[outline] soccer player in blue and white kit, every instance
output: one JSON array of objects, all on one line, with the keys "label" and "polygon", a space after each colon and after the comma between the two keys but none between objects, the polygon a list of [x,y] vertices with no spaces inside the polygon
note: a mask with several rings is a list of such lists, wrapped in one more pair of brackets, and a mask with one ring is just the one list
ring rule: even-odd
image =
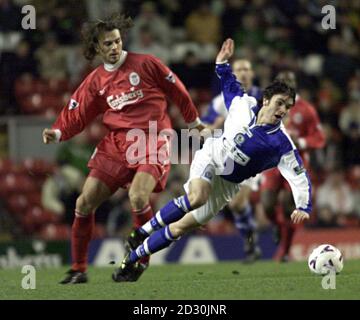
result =
[{"label": "soccer player in blue and white kit", "polygon": [[226,62],[234,53],[234,41],[228,38],[223,44],[216,58],[216,72],[220,79],[226,106],[229,112],[224,125],[224,131],[221,137],[207,139],[202,149],[197,151],[191,166],[189,179],[185,186],[186,194],[171,201],[156,213],[154,217],[141,227],[135,230],[128,239],[129,245],[134,249],[126,255],[121,264],[113,273],[113,280],[119,282],[130,281],[140,259],[161,250],[186,233],[208,222],[241,189],[241,182],[267,169],[277,166],[281,173],[290,184],[295,202],[296,207],[291,216],[293,223],[299,223],[309,218],[311,210],[311,183],[298,152],[290,137],[286,132],[281,121],[295,101],[295,90],[284,83],[276,81],[266,88],[263,93],[263,106],[258,105],[255,99],[245,94],[241,85],[233,74],[230,65]]},{"label": "soccer player in blue and white kit", "polygon": [[[245,258],[244,262],[248,263],[257,260],[261,255],[261,250],[258,244],[258,237],[257,224],[253,212],[253,208],[250,202],[251,192],[259,190],[260,180],[260,174],[254,178],[248,179],[243,183],[239,191],[223,210],[230,211],[233,217],[235,227],[243,238]],[[262,101],[262,92],[260,88],[256,86],[253,82],[255,75],[251,63],[248,59],[238,58],[234,58],[231,64],[233,73],[244,89],[247,95],[253,97],[258,101]],[[225,104],[224,98],[222,93],[213,98],[205,115],[200,119],[211,129],[222,129],[226,118],[228,114],[228,109]]]}]

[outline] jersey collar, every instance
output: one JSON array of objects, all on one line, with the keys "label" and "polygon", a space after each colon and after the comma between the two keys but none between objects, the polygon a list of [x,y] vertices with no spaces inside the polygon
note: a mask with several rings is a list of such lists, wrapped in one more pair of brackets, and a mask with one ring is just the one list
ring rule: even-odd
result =
[{"label": "jersey collar", "polygon": [[109,72],[112,72],[118,69],[124,62],[126,58],[128,53],[124,50],[122,50],[119,61],[117,63],[113,64],[104,63],[104,69]]},{"label": "jersey collar", "polygon": [[264,129],[267,134],[271,134],[275,132],[280,129],[281,125],[282,125],[282,121],[274,125],[272,124],[261,124],[257,125],[256,123],[257,117],[256,114],[252,119],[250,123],[249,124],[249,128],[258,127],[260,127]]}]

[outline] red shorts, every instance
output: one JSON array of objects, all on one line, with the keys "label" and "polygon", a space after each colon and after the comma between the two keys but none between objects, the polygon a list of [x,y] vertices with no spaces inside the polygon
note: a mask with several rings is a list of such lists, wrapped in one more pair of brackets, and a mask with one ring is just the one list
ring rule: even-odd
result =
[{"label": "red shorts", "polygon": [[113,193],[119,188],[129,188],[133,178],[137,172],[146,172],[152,175],[157,182],[154,192],[160,192],[164,190],[170,170],[171,165],[169,160],[170,152],[168,139],[162,138],[150,144],[148,135],[144,136],[146,140],[127,141],[126,137],[127,131],[109,132],[97,146],[87,166],[91,169],[89,176],[97,178],[105,183]]}]

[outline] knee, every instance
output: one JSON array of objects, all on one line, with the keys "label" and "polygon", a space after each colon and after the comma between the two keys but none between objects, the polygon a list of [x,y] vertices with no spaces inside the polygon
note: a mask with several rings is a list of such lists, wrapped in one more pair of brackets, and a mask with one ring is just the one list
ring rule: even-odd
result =
[{"label": "knee", "polygon": [[150,197],[149,193],[143,190],[134,190],[130,189],[129,194],[130,203],[133,209],[139,210],[145,207],[149,202],[149,197]]},{"label": "knee", "polygon": [[188,197],[190,204],[193,209],[195,209],[203,205],[207,202],[209,195],[208,191],[207,190],[197,189],[195,190],[191,190],[188,195]]},{"label": "knee", "polygon": [[92,198],[83,193],[77,198],[76,203],[76,210],[78,211],[83,215],[87,215],[95,211],[97,207],[95,203],[90,199]]},{"label": "knee", "polygon": [[169,228],[172,236],[176,239],[180,237],[186,233],[188,232],[188,231],[187,227],[183,224],[179,223],[173,223],[169,225]]},{"label": "knee", "polygon": [[249,201],[246,199],[235,199],[229,203],[229,207],[231,211],[236,212],[241,212],[249,205]]},{"label": "knee", "polygon": [[265,212],[267,215],[271,216],[275,214],[276,198],[275,196],[265,195],[264,194],[261,198],[261,202]]}]

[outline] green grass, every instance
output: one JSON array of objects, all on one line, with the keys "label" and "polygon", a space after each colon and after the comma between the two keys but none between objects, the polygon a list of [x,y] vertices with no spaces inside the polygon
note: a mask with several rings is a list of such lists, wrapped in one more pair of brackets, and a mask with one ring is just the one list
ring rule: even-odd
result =
[{"label": "green grass", "polygon": [[252,265],[245,265],[240,262],[232,262],[207,265],[183,265],[173,264],[161,266],[153,266],[147,270],[137,283],[113,283],[110,277],[113,267],[89,268],[90,283],[77,285],[59,285],[58,282],[62,277],[67,268],[51,269],[38,269],[36,276],[36,290],[25,290],[21,288],[21,280],[24,275],[19,269],[5,270],[0,270],[0,300],[13,299],[96,299],[127,299],[131,300],[154,299],[184,299],[188,300],[195,299],[289,299],[360,299],[359,285],[360,281],[360,260],[345,261],[344,271],[336,278],[336,290],[324,290],[321,285],[322,278],[311,274],[305,262],[295,262],[284,264],[273,262],[259,262]]}]

